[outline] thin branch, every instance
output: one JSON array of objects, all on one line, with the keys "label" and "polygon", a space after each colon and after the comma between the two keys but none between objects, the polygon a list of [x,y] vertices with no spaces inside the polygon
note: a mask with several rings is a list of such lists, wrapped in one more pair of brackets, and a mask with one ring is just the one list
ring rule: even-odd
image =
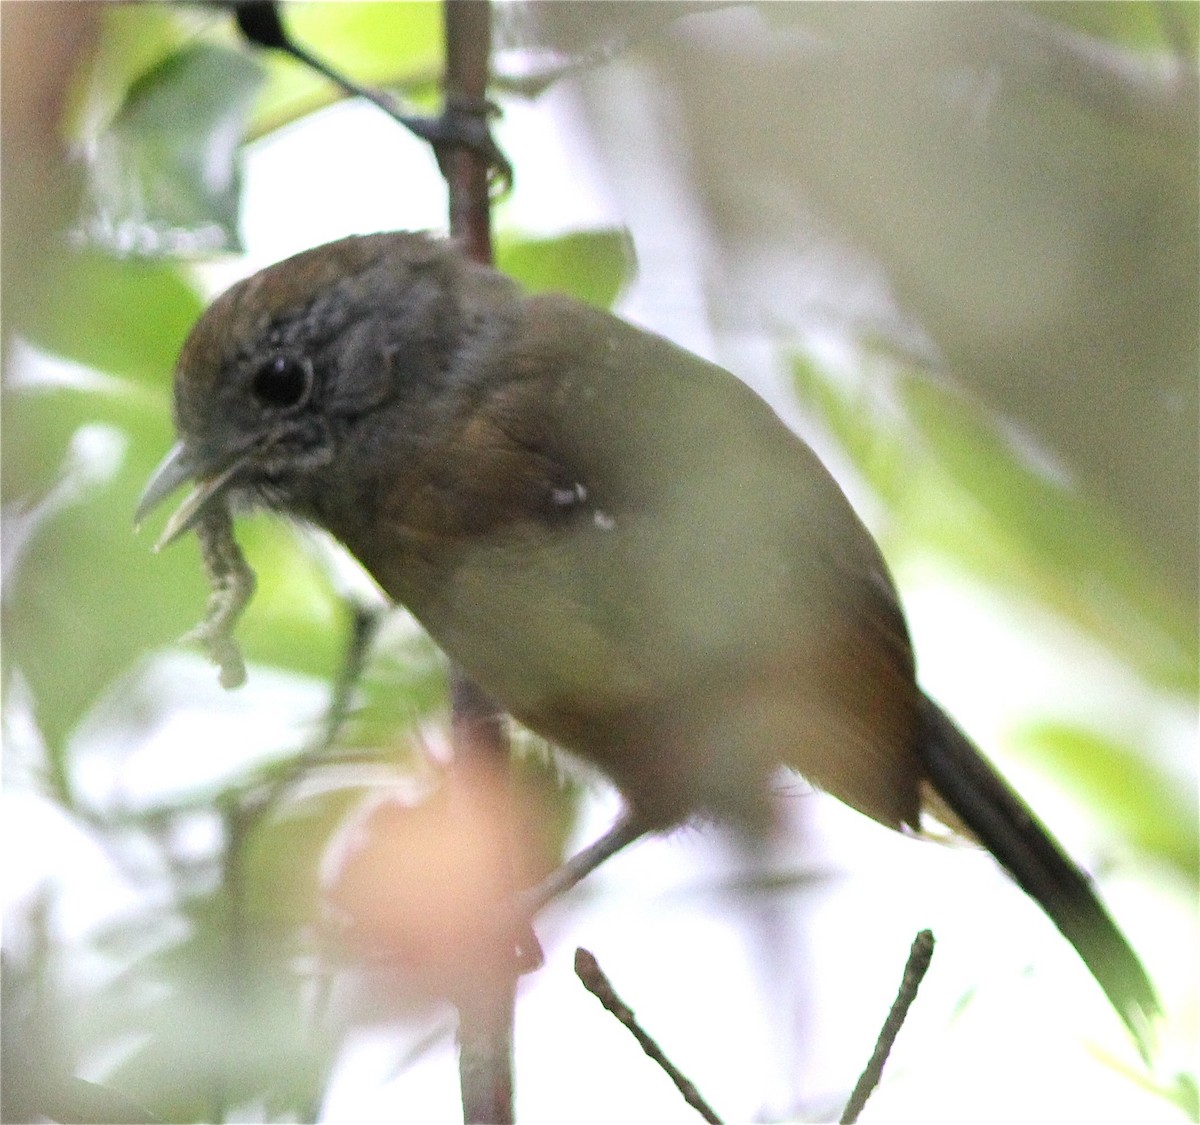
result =
[{"label": "thin branch", "polygon": [[648,1056],[667,1074],[687,1103],[712,1125],[721,1125],[721,1120],[703,1098],[695,1086],[666,1056],[662,1050],[637,1022],[634,1012],[617,994],[592,953],[580,947],[575,952],[575,971],[581,982],[622,1025],[631,1033]]},{"label": "thin branch", "polygon": [[370,650],[386,611],[348,600],[346,604],[351,614],[351,630],[345,653],[331,686],[329,703],[320,727],[311,741],[296,757],[284,763],[280,769],[268,771],[269,777],[260,788],[245,795],[241,811],[248,832],[273,810],[291,787],[305,776],[311,768],[329,761],[339,734],[349,715],[355,692],[361,680]]},{"label": "thin branch", "polygon": [[840,1125],[851,1125],[856,1122],[867,1100],[880,1081],[884,1066],[930,963],[935,942],[930,930],[922,930],[915,938],[905,967],[899,991],[880,1032],[874,1051],[855,1087],[840,1120]]},{"label": "thin branch", "polygon": [[[489,0],[443,0],[446,50],[445,102],[444,117],[459,116],[486,120],[492,111],[487,99],[491,31],[491,10]],[[445,144],[438,151],[439,162],[449,190],[449,217],[451,234],[460,241],[469,257],[483,264],[492,264],[489,181],[489,161],[477,151],[465,145]]]},{"label": "thin branch", "polygon": [[[465,1122],[508,1123],[514,1121],[512,1051],[517,962],[508,928],[498,927],[494,971],[480,974],[480,983],[471,996],[458,998],[459,1024],[459,1072]],[[491,41],[491,10],[489,0],[443,0],[446,54],[444,121],[466,121],[485,128],[491,109],[486,99]],[[450,231],[470,258],[482,264],[492,264],[490,212],[490,161],[479,147],[448,140],[434,147],[447,184]],[[456,758],[508,763],[511,754],[500,713],[494,702],[457,667],[451,670],[452,725]]]},{"label": "thin branch", "polygon": [[432,146],[441,162],[443,146],[464,146],[478,153],[495,173],[500,190],[507,190],[512,184],[512,168],[494,142],[487,124],[486,115],[449,100],[443,113],[435,118],[404,111],[394,98],[383,90],[363,86],[329,64],[292,38],[285,28],[279,0],[227,0],[233,8],[236,22],[246,40],[259,47],[281,51],[320,74],[348,95],[365,99]]},{"label": "thin branch", "polygon": [[[514,1121],[513,1092],[513,1025],[518,967],[511,930],[507,926],[497,925],[494,944],[486,953],[494,962],[478,975],[469,994],[453,997],[458,1010],[459,1073],[464,1122],[509,1125]],[[453,739],[456,761],[508,762],[508,742],[494,703],[456,668],[452,670],[451,698]],[[509,894],[500,896],[501,901],[507,901]],[[446,0],[451,5],[463,0]],[[515,867],[511,882],[515,885]]]}]

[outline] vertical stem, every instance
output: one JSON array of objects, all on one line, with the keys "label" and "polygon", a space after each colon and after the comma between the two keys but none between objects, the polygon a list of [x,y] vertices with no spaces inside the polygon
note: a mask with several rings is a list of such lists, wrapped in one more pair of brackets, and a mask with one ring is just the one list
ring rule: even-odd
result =
[{"label": "vertical stem", "polygon": [[[443,0],[446,54],[445,95],[447,107],[476,107],[484,113],[488,81],[491,28],[490,0]],[[492,264],[488,162],[481,155],[467,148],[448,148],[443,157],[443,169],[449,189],[450,233],[461,241],[470,257],[483,264]]]},{"label": "vertical stem", "polygon": [[[459,1074],[465,1124],[489,1123],[507,1125],[514,1121],[512,1056],[517,964],[509,927],[496,925],[496,942],[491,946],[492,965],[474,975],[475,986],[469,994],[456,997],[458,1010]],[[483,758],[490,762],[509,761],[509,748],[500,713],[489,697],[456,667],[451,669],[452,730],[456,761]],[[515,879],[496,899],[507,903],[515,897]],[[451,7],[462,0],[445,0]]]},{"label": "vertical stem", "polygon": [[[458,998],[459,1024],[459,1070],[465,1123],[513,1123],[512,1042],[517,963],[505,927],[497,927],[494,972],[479,973],[480,985],[471,996]],[[488,0],[443,0],[446,53],[445,94],[447,111],[486,112],[492,13]],[[492,264],[488,160],[476,152],[447,144],[438,156],[448,185],[450,231],[474,261]],[[456,757],[460,760],[475,756],[508,763],[509,747],[496,705],[458,669],[451,669],[452,722]],[[515,886],[501,890],[515,892]]]}]

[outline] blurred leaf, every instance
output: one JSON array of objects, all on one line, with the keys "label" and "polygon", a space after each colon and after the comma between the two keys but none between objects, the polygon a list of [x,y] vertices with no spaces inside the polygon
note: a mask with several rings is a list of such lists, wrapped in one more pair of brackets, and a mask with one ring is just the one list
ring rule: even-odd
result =
[{"label": "blurred leaf", "polygon": [[[1176,691],[1194,691],[1197,674],[1197,640],[1191,621],[1156,578],[1155,565],[1125,531],[1088,500],[1057,481],[969,401],[917,372],[898,373],[894,380],[900,403],[887,415],[804,360],[792,363],[798,394],[813,408],[877,491],[899,515],[898,524],[915,542],[946,554],[987,581],[1039,599],[1124,656],[1154,682]],[[926,446],[924,457],[907,440],[902,460],[898,446],[907,427],[917,429]]]},{"label": "blurred leaf", "polygon": [[[15,435],[5,456],[9,502],[35,512],[43,494],[14,488],[34,482],[50,466],[50,477],[60,476],[64,453],[89,425],[122,446],[114,476],[84,467],[57,486],[62,495],[33,527],[6,579],[4,620],[7,663],[23,672],[34,695],[39,723],[58,767],[72,729],[105,688],[149,650],[175,642],[202,618],[209,593],[195,540],[191,536],[159,555],[151,554],[151,535],[134,536],[131,516],[144,482],[171,439],[167,409],[124,392],[116,381],[112,391],[32,390],[7,395],[4,414],[5,433]],[[240,522],[239,536],[260,576],[259,590],[236,633],[249,659],[328,678],[340,656],[346,632],[327,579],[313,561],[296,548],[293,535],[283,523],[264,519]],[[15,476],[9,462],[28,451],[29,460]]]},{"label": "blurred leaf", "polygon": [[321,868],[331,841],[347,817],[363,798],[364,788],[347,786],[285,803],[255,825],[246,842],[242,862],[246,896],[247,925],[259,931],[289,933],[321,923],[323,914]]},{"label": "blurred leaf", "polygon": [[38,347],[104,372],[125,376],[157,388],[164,420],[169,412],[168,384],[185,337],[203,310],[203,303],[176,263],[117,260],[100,251],[59,252],[43,300],[34,306],[20,328]]},{"label": "blurred leaf", "polygon": [[497,241],[496,256],[497,268],[518,280],[531,293],[556,292],[569,294],[587,303],[606,309],[612,306],[636,268],[632,242],[624,229],[576,232],[545,239],[528,239],[502,234]]},{"label": "blurred leaf", "polygon": [[[4,414],[7,433],[20,433],[19,449],[30,451],[41,465],[58,458],[67,472],[50,496],[53,503],[42,519],[34,523],[7,576],[4,619],[7,662],[23,671],[35,696],[38,720],[53,755],[60,755],[72,728],[100,690],[144,650],[176,637],[188,623],[179,606],[191,588],[197,601],[205,596],[197,562],[183,554],[165,560],[153,576],[147,567],[149,544],[132,534],[132,511],[143,482],[153,465],[147,449],[166,446],[168,420],[164,412],[149,410],[141,401],[118,390],[101,394],[62,389],[7,394]],[[129,432],[156,427],[161,436],[158,442],[128,442]],[[42,497],[27,494],[21,502],[26,514]],[[99,445],[100,461],[88,464]],[[69,447],[75,456],[62,461]],[[102,463],[115,455],[116,465]]]},{"label": "blurred leaf", "polygon": [[383,637],[377,644],[358,687],[357,702],[342,739],[348,746],[397,748],[400,738],[410,738],[417,722],[447,708],[447,661],[426,634],[414,631],[407,637],[398,641]]},{"label": "blurred leaf", "polygon": [[1152,4],[1141,2],[1114,2],[1110,0],[1080,0],[1070,3],[1036,0],[1027,4],[1028,8],[1042,18],[1084,34],[1132,49],[1157,50],[1169,46],[1170,20],[1191,29],[1191,43],[1196,43],[1195,31],[1198,11],[1194,2],[1174,0]]},{"label": "blurred leaf", "polygon": [[1038,722],[1019,729],[1013,743],[1044,767],[1070,779],[1073,788],[1137,850],[1152,854],[1174,866],[1186,878],[1196,884],[1200,853],[1197,824],[1197,799],[1193,788],[1179,785],[1178,780],[1153,769],[1153,762],[1134,749],[1081,727],[1057,722]]},{"label": "blurred leaf", "polygon": [[[893,404],[884,400],[883,396],[852,388],[804,357],[791,356],[792,382],[800,401],[819,419],[864,476],[883,501],[894,506],[900,502],[911,455],[904,442],[905,426],[903,417]],[[873,368],[865,373],[867,379],[875,379]]]},{"label": "blurred leaf", "polygon": [[1174,1084],[1170,1095],[1175,1104],[1187,1115],[1188,1119],[1193,1121],[1200,1120],[1200,1093],[1198,1089],[1196,1077],[1192,1074],[1184,1072],[1178,1072],[1174,1077]]},{"label": "blurred leaf", "polygon": [[238,227],[240,176],[236,158],[264,72],[247,53],[201,42],[179,50],[136,79],[116,115],[90,146],[82,228],[89,241],[122,255],[184,255],[240,247]]},{"label": "blurred leaf", "polygon": [[186,931],[136,963],[136,981],[120,979],[97,995],[93,1017],[108,1034],[108,1040],[132,1044],[105,1081],[151,1108],[165,1121],[234,1120],[237,1108],[261,1103],[269,1107],[268,1119],[310,1120],[324,1084],[333,1049],[307,1014],[302,991],[312,987],[307,977],[293,968],[299,945],[296,935],[262,930],[240,915],[226,887],[191,898],[183,908]]},{"label": "blurred leaf", "polygon": [[183,16],[183,8],[175,5],[121,5],[105,5],[94,52],[78,77],[64,121],[65,132],[74,143],[85,146],[93,143],[112,122],[125,102],[130,88],[138,79],[183,47],[191,33]]},{"label": "blurred leaf", "polygon": [[1197,674],[1197,636],[1192,622],[1185,621],[1167,589],[1157,581],[1155,562],[1117,522],[1068,483],[1060,483],[997,429],[980,408],[927,378],[913,374],[902,379],[900,389],[910,415],[953,484],[978,502],[1024,557],[1027,569],[1038,574],[1039,595],[1126,656],[1157,682],[1176,690],[1193,691]]},{"label": "blurred leaf", "polygon": [[[421,2],[406,3],[380,2],[343,3],[289,3],[283,7],[284,25],[293,39],[336,70],[364,85],[395,87],[425,86],[432,92],[441,76],[443,61],[441,4]],[[325,78],[280,52],[260,52],[260,57],[269,61],[268,80],[257,102],[250,134],[259,136],[342,97],[342,92]]]},{"label": "blurred leaf", "polygon": [[558,752],[541,737],[518,728],[513,734],[512,778],[516,789],[537,806],[538,813],[539,853],[547,865],[535,876],[541,879],[567,858],[569,844],[579,819],[585,796],[585,785],[564,766]]}]

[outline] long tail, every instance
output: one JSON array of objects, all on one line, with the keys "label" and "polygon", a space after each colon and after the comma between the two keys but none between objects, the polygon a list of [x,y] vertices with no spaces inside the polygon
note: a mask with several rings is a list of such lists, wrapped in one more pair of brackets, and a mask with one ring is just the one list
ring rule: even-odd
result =
[{"label": "long tail", "polygon": [[1138,958],[1101,903],[1087,875],[1068,857],[1040,822],[936,704],[925,697],[922,720],[924,729],[920,749],[929,781],[958,817],[1039,905],[1077,951],[1134,1036],[1144,1056],[1148,1053],[1151,1025],[1160,1008],[1152,986]]}]

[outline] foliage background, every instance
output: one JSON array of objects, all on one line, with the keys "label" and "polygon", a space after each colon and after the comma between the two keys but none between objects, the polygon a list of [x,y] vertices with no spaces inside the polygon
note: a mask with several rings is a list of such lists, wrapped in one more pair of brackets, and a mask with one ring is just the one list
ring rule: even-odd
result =
[{"label": "foliage background", "polygon": [[[565,289],[623,312],[723,362],[758,387],[825,455],[880,537],[910,605],[926,684],[968,725],[1094,872],[1164,993],[1164,1061],[1146,1079],[1095,999],[1067,989],[1076,1052],[1067,1063],[1028,1022],[1075,964],[1024,956],[1025,922],[1009,896],[975,925],[1007,926],[1008,970],[951,950],[981,938],[961,917],[938,916],[949,976],[874,1109],[953,1120],[969,1087],[973,1114],[1079,1110],[1077,1075],[1099,1092],[1087,1115],[1175,1121],[1195,1115],[1197,817],[1194,756],[1197,665],[1197,20],[1193,4],[1036,5],[504,5],[496,60],[519,189],[498,211],[502,265],[532,287]],[[453,1080],[396,1078],[450,1052],[446,1012],[402,973],[385,990],[359,966],[327,978],[311,968],[330,845],[366,793],[418,773],[442,718],[440,658],[400,614],[388,620],[337,756],[245,833],[246,809],[313,745],[354,607],[376,595],[324,545],[257,517],[238,531],[262,584],[240,633],[253,667],[245,694],[222,698],[209,668],[177,644],[207,596],[194,543],[153,557],[128,526],[141,484],[170,442],[169,379],[177,349],[211,289],[285,252],[370,226],[345,198],[309,190],[329,152],[314,141],[271,194],[276,233],[248,203],[254,153],[319,118],[332,93],[298,66],[244,48],[219,10],[62,4],[3,6],[3,552],[4,824],[8,883],[5,896],[4,1119],[17,1121],[63,1097],[64,1074],[96,1079],[169,1119],[313,1119],[357,1112],[343,1089],[375,1084],[431,1118],[455,1113]],[[643,979],[631,999],[665,1026],[706,1024],[691,1070],[738,1115],[823,1117],[853,1081],[890,992],[910,927],[981,875],[958,856],[930,858],[801,802],[794,849],[766,876],[740,858],[684,839],[622,860],[591,899],[546,921],[550,943],[608,940],[607,958]],[[355,76],[431,106],[442,61],[436,4],[293,4],[287,14],[296,35]],[[526,1116],[569,1099],[577,1118],[616,1113],[634,1097],[647,1112],[688,1113],[636,1084],[639,1060],[609,1058],[583,1031],[591,1010],[569,1009],[580,1052],[560,1062],[545,982],[533,983],[520,1071]],[[430,225],[415,185],[434,176],[427,155],[385,130],[353,150],[350,180],[383,180],[399,226]],[[577,784],[550,786],[552,845],[603,820],[606,797]],[[710,926],[727,990],[662,971]],[[691,847],[702,892],[656,898],[656,857]],[[600,216],[536,222],[539,198],[578,193],[587,179]],[[839,969],[820,926],[858,937]],[[229,975],[256,1000],[230,1022]],[[582,1107],[567,1075],[607,1089]],[[846,913],[855,894],[894,919]],[[741,1036],[759,1049],[749,1068],[727,1040]],[[631,883],[649,898],[620,913]],[[254,939],[231,961],[230,933]],[[371,1050],[388,1062],[362,1078]],[[1013,986],[1031,962],[1035,986]]]}]

